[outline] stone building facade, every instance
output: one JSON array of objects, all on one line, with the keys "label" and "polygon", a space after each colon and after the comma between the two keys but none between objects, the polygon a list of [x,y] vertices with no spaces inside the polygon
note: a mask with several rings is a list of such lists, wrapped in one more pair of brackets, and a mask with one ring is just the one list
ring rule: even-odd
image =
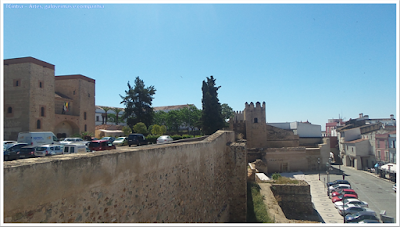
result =
[{"label": "stone building facade", "polygon": [[[330,148],[330,142],[327,138],[324,142],[321,136],[308,138],[302,140],[292,129],[282,129],[266,123],[265,101],[262,105],[258,102],[254,105],[251,101],[249,105],[246,101],[244,111],[237,111],[230,120],[230,130],[236,131],[236,139],[245,139],[248,150],[248,161],[251,162],[260,159],[266,164],[268,173],[281,172],[306,171],[321,169],[325,169],[325,163],[329,162]],[[318,160],[323,164],[318,167]]]},{"label": "stone building facade", "polygon": [[95,129],[94,119],[95,105],[95,80],[82,75],[75,75],[55,76],[55,65],[31,57],[22,57],[24,58],[4,59],[4,140],[17,140],[18,132],[29,131],[51,131],[58,137],[66,137],[83,132],[94,133]]}]

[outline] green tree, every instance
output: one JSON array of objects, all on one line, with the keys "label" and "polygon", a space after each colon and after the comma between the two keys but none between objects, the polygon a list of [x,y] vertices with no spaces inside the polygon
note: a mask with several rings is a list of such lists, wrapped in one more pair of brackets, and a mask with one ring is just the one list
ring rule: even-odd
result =
[{"label": "green tree", "polygon": [[156,90],[153,86],[145,87],[143,80],[136,76],[135,82],[135,86],[132,88],[128,80],[128,90],[125,90],[125,96],[119,95],[123,99],[120,103],[125,105],[125,111],[123,117],[127,119],[127,123],[131,128],[138,123],[141,122],[149,126],[152,124],[153,116],[153,108],[151,107],[154,93],[155,94]]},{"label": "green tree", "polygon": [[202,100],[202,119],[201,117],[202,125],[202,129],[204,134],[208,135],[212,134],[218,130],[223,128],[225,124],[223,117],[221,113],[221,105],[218,98],[218,89],[222,86],[216,86],[215,80],[212,75],[209,79],[207,76],[207,81],[203,81],[202,88],[203,97]]},{"label": "green tree", "polygon": [[144,123],[140,122],[136,124],[135,124],[133,128],[136,133],[137,133],[146,134],[144,135],[148,134],[146,125]]},{"label": "green tree", "polygon": [[190,133],[190,129],[192,131],[197,127],[199,126],[199,123],[201,119],[201,113],[202,111],[198,109],[193,105],[189,105],[189,107],[187,108],[180,109],[180,114],[182,121],[183,125],[188,128],[188,132]]},{"label": "green tree", "polygon": [[123,132],[125,136],[127,136],[132,133],[132,131],[130,127],[128,126],[124,126],[122,129]]},{"label": "green tree", "polygon": [[115,112],[115,122],[117,126],[118,124],[119,123],[123,123],[123,119],[119,119],[119,113],[121,113],[123,111],[122,108],[118,108],[116,107],[111,109]]},{"label": "green tree", "polygon": [[167,112],[162,111],[158,111],[154,113],[153,123],[159,125],[166,125],[167,113]]},{"label": "green tree", "polygon": [[103,124],[107,124],[108,118],[108,114],[107,112],[112,109],[109,107],[101,107],[101,109],[102,109],[106,112],[102,114],[103,122]]},{"label": "green tree", "polygon": [[225,123],[225,127],[229,127],[229,123],[228,123],[230,118],[234,116],[234,112],[233,109],[227,104],[225,103],[221,105],[221,113],[223,117]]},{"label": "green tree", "polygon": [[166,133],[167,129],[165,125],[161,125],[161,135],[164,135]]},{"label": "green tree", "polygon": [[154,135],[162,135],[163,133],[162,127],[158,125],[153,125],[151,133]]},{"label": "green tree", "polygon": [[225,103],[221,105],[221,113],[223,117],[224,120],[228,120],[232,117],[234,116],[234,112],[233,109],[227,104]]},{"label": "green tree", "polygon": [[182,120],[181,115],[179,110],[169,110],[171,111],[167,112],[167,117],[166,121],[169,131],[179,133],[179,129],[182,124]]}]

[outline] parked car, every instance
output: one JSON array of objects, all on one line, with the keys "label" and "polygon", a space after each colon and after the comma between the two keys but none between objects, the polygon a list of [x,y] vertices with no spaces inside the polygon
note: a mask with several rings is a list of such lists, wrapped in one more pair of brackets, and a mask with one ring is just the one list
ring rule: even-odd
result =
[{"label": "parked car", "polygon": [[160,144],[172,142],[174,140],[168,135],[163,135],[157,138],[157,144]]},{"label": "parked car", "polygon": [[397,191],[397,187],[395,183],[392,188],[394,191],[395,193]]},{"label": "parked car", "polygon": [[332,192],[331,196],[334,197],[345,194],[354,194],[358,196],[356,192],[352,189],[340,189],[342,190],[334,191]]},{"label": "parked car", "polygon": [[65,138],[66,139],[60,141],[60,143],[64,144],[68,144],[74,142],[84,142],[84,140],[82,138],[78,137],[69,137]]},{"label": "parked car", "polygon": [[374,215],[369,212],[362,211],[354,214],[349,214],[345,216],[345,223],[356,223],[365,220],[379,220],[376,215],[376,214]]},{"label": "parked car", "polygon": [[344,202],[345,206],[346,205],[350,204],[357,205],[361,207],[366,207],[366,208],[368,207],[368,203],[364,201],[360,201],[359,199],[351,198],[346,198],[341,201],[335,202],[334,205],[337,210],[339,208],[337,207],[342,207]]},{"label": "parked car", "polygon": [[125,137],[120,137],[116,138],[113,142],[113,144],[117,146],[117,145],[124,146],[122,145],[127,145],[128,143],[127,138]]},{"label": "parked car", "polygon": [[372,216],[373,215],[376,215],[375,211],[372,210],[368,208],[361,207],[357,205],[349,204],[345,205],[344,204],[344,208],[343,206],[338,208],[338,211],[340,215],[344,216],[348,214],[352,214],[364,211],[366,212],[370,212]]},{"label": "parked car", "polygon": [[25,146],[21,148],[19,152],[17,152],[18,156],[18,158],[32,158],[36,157],[35,154],[35,150],[36,146],[28,145],[30,146]]},{"label": "parked car", "polygon": [[111,143],[116,139],[113,137],[104,137],[99,140],[107,140],[111,142]]},{"label": "parked car", "polygon": [[351,186],[347,184],[336,184],[338,185],[330,186],[329,189],[329,194],[330,194],[335,191],[337,191],[343,189],[351,189]]},{"label": "parked car", "polygon": [[88,148],[92,151],[100,151],[107,150],[116,149],[115,145],[114,145],[108,140],[94,140],[90,142]]},{"label": "parked car", "polygon": [[18,153],[22,147],[29,145],[26,143],[9,143],[6,149],[5,151],[4,149],[4,159],[5,161],[18,159]]},{"label": "parked car", "polygon": [[43,157],[44,156],[59,155],[63,154],[63,150],[61,145],[39,145],[41,146],[37,146],[34,153],[35,153],[35,156]]},{"label": "parked car", "polygon": [[358,222],[359,224],[370,223],[382,223],[378,220],[375,220],[365,219],[363,220]]},{"label": "parked car", "polygon": [[81,153],[91,152],[90,149],[83,144],[81,143],[70,143],[65,145],[63,150],[63,154]]},{"label": "parked car", "polygon": [[145,145],[148,143],[144,135],[143,134],[139,134],[135,133],[136,134],[130,134],[128,137],[128,143],[129,147],[132,145],[138,145],[136,146]]},{"label": "parked car", "polygon": [[330,186],[334,186],[340,184],[345,184],[350,185],[351,188],[351,184],[346,180],[336,180],[332,182],[328,182],[327,185],[328,189]]},{"label": "parked car", "polygon": [[341,201],[345,198],[358,198],[358,196],[353,194],[343,194],[345,195],[340,195],[332,198],[332,203],[339,202],[337,201]]},{"label": "parked car", "polygon": [[3,150],[5,150],[10,146],[13,144],[17,143],[17,141],[3,141]]}]

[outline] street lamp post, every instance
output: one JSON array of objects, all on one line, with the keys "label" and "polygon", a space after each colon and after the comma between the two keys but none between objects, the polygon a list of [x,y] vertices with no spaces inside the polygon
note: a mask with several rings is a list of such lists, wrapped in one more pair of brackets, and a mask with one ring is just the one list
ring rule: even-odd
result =
[{"label": "street lamp post", "polygon": [[319,181],[320,179],[320,158],[318,158],[318,165],[319,177]]}]

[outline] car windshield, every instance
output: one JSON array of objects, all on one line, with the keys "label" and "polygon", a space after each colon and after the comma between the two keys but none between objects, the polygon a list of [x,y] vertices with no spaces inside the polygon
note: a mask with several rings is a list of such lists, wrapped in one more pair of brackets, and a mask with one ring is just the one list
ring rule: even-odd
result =
[{"label": "car windshield", "polygon": [[102,138],[100,139],[102,140],[109,140],[110,137],[104,137]]},{"label": "car windshield", "polygon": [[21,150],[19,151],[24,152],[29,152],[35,149],[33,148],[21,148]]},{"label": "car windshield", "polygon": [[119,139],[118,137],[115,141],[123,140],[125,138],[121,137]]},{"label": "car windshield", "polygon": [[38,147],[37,146],[36,151],[45,151],[47,147]]},{"label": "car windshield", "polygon": [[99,147],[100,145],[100,143],[96,142],[90,142],[89,147]]}]

